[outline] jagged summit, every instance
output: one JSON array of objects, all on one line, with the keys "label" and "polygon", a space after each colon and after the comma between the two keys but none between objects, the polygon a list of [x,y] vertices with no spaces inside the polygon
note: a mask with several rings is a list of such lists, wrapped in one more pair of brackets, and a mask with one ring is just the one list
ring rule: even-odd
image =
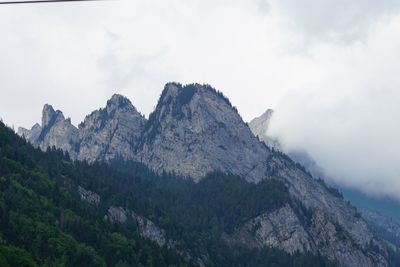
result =
[{"label": "jagged summit", "polygon": [[159,100],[158,104],[168,104],[174,99],[176,100],[176,104],[185,105],[189,103],[192,99],[194,95],[199,94],[212,94],[218,97],[222,100],[227,104],[232,107],[231,103],[227,97],[223,95],[223,93],[215,89],[211,86],[207,84],[203,84],[195,83],[184,85],[179,83],[171,82],[166,84],[162,93]]},{"label": "jagged summit", "polygon": [[43,108],[42,115],[42,124],[40,129],[38,126],[32,128],[31,133],[27,133],[30,135],[31,141],[33,144],[39,147],[43,150],[45,150],[49,147],[55,147],[63,150],[69,153],[70,157],[74,159],[76,158],[78,153],[79,137],[78,129],[72,124],[70,118],[65,119],[64,114],[59,110],[55,110],[50,104],[45,104]]},{"label": "jagged summit", "polygon": [[[96,117],[104,122],[112,117],[116,116],[116,113],[127,112],[140,116],[144,118],[144,116],[138,112],[136,108],[135,108],[130,100],[126,97],[119,94],[115,94],[106,102],[106,106],[94,111],[85,117],[84,121],[79,124],[79,128],[83,128],[87,127],[86,123]],[[101,125],[104,127],[104,124]]]},{"label": "jagged summit", "polygon": [[80,136],[81,142],[78,160],[86,160],[90,162],[97,160],[111,160],[117,158],[122,158],[126,160],[130,160],[135,159],[135,150],[139,142],[140,137],[146,123],[146,119],[138,112],[129,99],[121,95],[114,94],[111,99],[107,101],[106,107],[93,112],[85,118],[84,122],[79,125]]},{"label": "jagged summit", "polygon": [[112,108],[121,108],[126,106],[130,106],[133,107],[133,106],[130,100],[126,97],[122,95],[118,94],[114,94],[107,102],[107,107]]},{"label": "jagged summit", "polygon": [[24,136],[28,141],[44,150],[48,147],[56,147],[64,150],[69,153],[71,158],[75,160],[84,160],[91,162],[98,160],[110,160],[118,157],[126,159],[134,159],[134,151],[145,124],[146,120],[136,109],[128,98],[118,94],[114,94],[107,102],[105,107],[95,111],[88,115],[83,122],[79,124],[79,129],[72,125],[69,118],[66,119],[61,111],[55,109],[49,104],[44,105],[42,113],[42,126],[37,124],[30,130],[19,128],[19,134]]},{"label": "jagged summit", "polygon": [[255,118],[249,122],[249,126],[254,135],[256,136],[268,146],[275,149],[276,150],[281,150],[281,146],[279,142],[270,136],[268,134],[269,127],[274,111],[271,109],[267,109],[263,114],[258,117]]},{"label": "jagged summit", "polygon": [[249,125],[255,135],[260,137],[265,136],[269,128],[269,125],[274,112],[272,109],[267,109],[263,114],[258,117],[255,118],[250,121]]},{"label": "jagged summit", "polygon": [[266,168],[265,161],[269,153],[267,149],[259,143],[230,102],[220,93],[208,85],[192,84],[184,86],[174,83],[168,83],[165,88],[155,110],[150,116],[144,132],[140,149],[140,160],[158,171],[173,171],[185,176],[189,176],[196,180],[200,179],[208,172],[213,170],[228,171],[238,174],[251,181],[259,181],[266,178]]},{"label": "jagged summit", "polygon": [[22,137],[29,141],[33,144],[36,145],[36,143],[39,137],[42,130],[42,127],[37,123],[29,130],[27,129],[19,126],[17,134]]},{"label": "jagged summit", "polygon": [[[51,128],[57,121],[60,122],[64,122],[72,125],[71,123],[71,119],[69,118],[65,118],[63,112],[59,110],[54,110],[54,108],[49,104],[45,104],[42,111],[42,123],[41,127],[43,130],[49,128]],[[36,123],[33,127],[35,127]]]},{"label": "jagged summit", "polygon": [[45,128],[49,126],[51,122],[57,114],[55,110],[53,109],[52,105],[46,104],[45,104],[42,111],[42,128]]},{"label": "jagged summit", "polygon": [[[307,213],[298,215],[290,205],[275,214],[254,218],[231,238],[245,246],[251,247],[255,243],[259,246],[272,246],[291,251],[309,251],[316,254],[321,254],[339,262],[341,266],[385,266],[385,251],[382,244],[374,236],[363,219],[358,216],[355,209],[330,192],[284,154],[271,149],[257,138],[225,96],[208,85],[169,83],[165,86],[154,112],[150,116],[148,121],[137,111],[129,100],[120,95],[115,95],[108,101],[106,106],[91,113],[77,129],[67,120],[49,105],[45,108],[43,124],[48,126],[39,133],[46,138],[36,144],[45,150],[49,144],[68,151],[73,159],[88,161],[122,159],[140,161],[156,172],[172,172],[199,182],[208,172],[217,171],[233,173],[250,182],[258,183],[265,179],[278,179],[286,185],[291,198],[298,200]],[[262,117],[260,121],[267,124],[272,111],[267,111]],[[285,242],[293,244],[290,248],[281,245]],[[264,227],[252,229],[259,223]],[[24,131],[24,135],[28,136],[32,131]],[[370,246],[375,246],[377,251],[371,251]],[[286,221],[289,216],[291,224]],[[280,223],[279,228],[274,224]]]}]

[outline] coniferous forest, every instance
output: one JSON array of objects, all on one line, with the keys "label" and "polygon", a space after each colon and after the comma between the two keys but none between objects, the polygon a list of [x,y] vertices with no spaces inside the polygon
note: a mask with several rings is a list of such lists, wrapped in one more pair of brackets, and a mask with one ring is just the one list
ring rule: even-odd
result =
[{"label": "coniferous forest", "polygon": [[[0,266],[177,266],[268,266],[335,266],[335,263],[317,255],[295,253],[291,255],[276,249],[266,249],[252,250],[223,242],[223,236],[232,233],[234,229],[250,218],[289,204],[307,221],[307,210],[290,198],[285,185],[275,180],[266,180],[258,184],[247,183],[237,176],[215,172],[210,174],[199,183],[171,174],[157,175],[139,163],[131,162],[115,161],[109,164],[99,163],[72,162],[68,155],[59,150],[53,149],[43,152],[33,147],[1,122],[0,129]],[[108,222],[104,217],[110,206],[121,206],[149,219],[165,231],[167,240],[174,240],[176,245],[161,247],[156,243],[141,236],[136,224],[128,222],[121,224]],[[94,206],[84,202],[80,199],[76,189],[78,185],[97,193],[101,198],[99,204]],[[393,264],[397,264],[393,255]]]}]

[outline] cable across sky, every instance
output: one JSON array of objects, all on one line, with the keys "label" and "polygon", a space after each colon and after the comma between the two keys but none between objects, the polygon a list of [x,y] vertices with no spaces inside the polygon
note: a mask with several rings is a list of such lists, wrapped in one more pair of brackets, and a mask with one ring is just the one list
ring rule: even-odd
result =
[{"label": "cable across sky", "polygon": [[111,1],[109,0],[28,0],[24,1],[0,1],[0,5],[4,5],[21,4],[40,4],[48,3],[67,2],[79,2],[98,1]]}]

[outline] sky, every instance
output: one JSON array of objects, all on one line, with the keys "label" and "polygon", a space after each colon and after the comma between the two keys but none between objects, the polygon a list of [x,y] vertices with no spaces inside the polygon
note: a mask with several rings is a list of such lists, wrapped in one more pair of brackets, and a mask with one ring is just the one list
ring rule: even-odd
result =
[{"label": "sky", "polygon": [[29,127],[40,121],[43,104],[48,103],[59,109],[77,125],[92,111],[104,106],[113,93],[124,94],[146,117],[153,110],[164,85],[169,81],[207,83],[224,93],[238,109],[245,122],[261,114],[268,108],[276,110],[271,125],[271,134],[279,138],[287,149],[305,149],[329,175],[334,183],[360,189],[370,194],[400,199],[400,25],[400,1],[394,0],[198,0],[141,0],[113,0],[98,2],[0,6],[0,117],[9,125]]}]

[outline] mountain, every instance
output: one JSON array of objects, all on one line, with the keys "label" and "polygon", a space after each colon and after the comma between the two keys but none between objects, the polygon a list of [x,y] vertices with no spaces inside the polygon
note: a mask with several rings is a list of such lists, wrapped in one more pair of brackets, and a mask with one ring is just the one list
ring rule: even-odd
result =
[{"label": "mountain", "polygon": [[85,160],[89,162],[93,162],[97,160],[103,160],[107,161],[118,158],[126,160],[131,160],[135,158],[135,149],[139,142],[146,120],[136,109],[128,99],[120,95],[115,94],[107,103],[106,107],[95,111],[88,115],[78,128],[72,125],[70,119],[65,119],[61,111],[55,111],[51,105],[46,104],[43,109],[42,116],[42,126],[35,124],[30,131],[21,127],[18,130],[18,134],[25,137],[29,142],[45,151],[49,147],[55,147],[67,151],[72,160]]},{"label": "mountain", "polygon": [[243,122],[239,114],[232,106],[228,99],[209,86],[195,84],[184,86],[174,83],[169,83],[165,87],[155,110],[149,117],[149,121],[143,134],[143,139],[139,149],[140,160],[157,171],[175,172],[183,176],[189,176],[197,181],[210,172],[216,170],[233,173],[243,177],[247,180],[257,182],[266,178],[267,168],[266,162],[270,152],[255,139],[247,126]]},{"label": "mountain", "polygon": [[60,110],[55,111],[51,105],[45,105],[43,109],[42,116],[42,122],[41,131],[39,135],[37,140],[33,140],[33,143],[37,143],[43,151],[50,147],[56,147],[69,152],[72,158],[76,158],[78,152],[77,149],[79,138],[78,130],[71,124],[71,120],[69,118],[65,119],[63,114]]},{"label": "mountain", "polygon": [[[177,83],[170,83],[165,86],[156,108],[147,121],[122,97],[114,97],[107,103],[107,107],[88,116],[78,130],[78,146],[71,145],[75,140],[75,132],[71,131],[70,139],[65,139],[57,128],[65,124],[53,124],[56,129],[42,130],[40,135],[50,140],[66,140],[64,144],[57,143],[56,147],[66,150],[72,157],[76,153],[78,159],[84,159],[90,162],[98,160],[110,161],[119,159],[140,161],[158,174],[170,173],[202,185],[208,174],[216,171],[240,177],[247,183],[252,183],[261,186],[275,180],[284,185],[289,197],[286,202],[273,210],[266,208],[248,216],[242,217],[232,230],[220,236],[228,246],[239,246],[248,249],[264,249],[273,247],[291,254],[299,252],[321,255],[344,266],[387,266],[389,257],[385,244],[377,238],[354,208],[344,201],[335,191],[328,188],[321,182],[313,178],[301,165],[296,163],[279,150],[271,149],[256,137],[226,97],[219,92],[207,85],[192,84],[184,86]],[[44,149],[45,142],[28,140]],[[19,132],[27,138],[31,134],[26,129]],[[94,152],[83,153],[85,146]],[[225,179],[225,186],[229,187],[230,179]],[[115,101],[119,104],[109,105]],[[229,205],[228,210],[234,208]],[[216,227],[213,223],[210,228]]]},{"label": "mountain", "polygon": [[120,95],[113,95],[111,99],[107,101],[106,107],[95,111],[90,114],[85,119],[79,126],[79,132],[80,142],[78,160],[86,160],[90,162],[98,160],[104,160],[108,161],[119,157],[125,160],[131,160],[135,158],[135,149],[140,141],[140,137],[145,125],[146,120],[136,109],[128,99]]}]

